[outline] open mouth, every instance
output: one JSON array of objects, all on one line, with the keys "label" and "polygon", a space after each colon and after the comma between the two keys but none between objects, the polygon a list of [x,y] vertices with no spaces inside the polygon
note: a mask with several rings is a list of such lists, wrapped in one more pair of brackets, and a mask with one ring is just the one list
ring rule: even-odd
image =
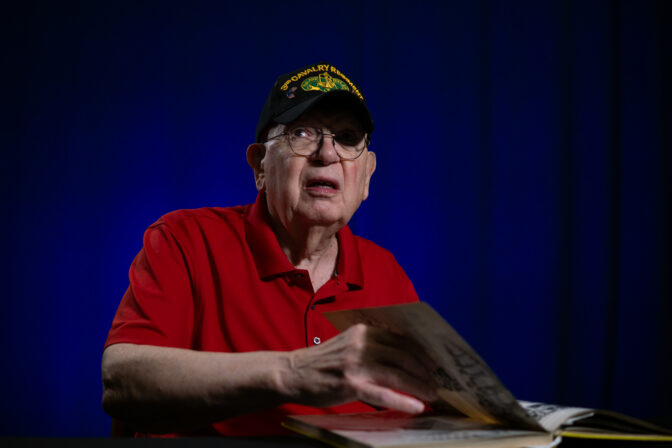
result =
[{"label": "open mouth", "polygon": [[329,180],[323,179],[314,179],[316,180],[312,180],[307,183],[307,188],[327,188],[336,190],[338,189],[338,185],[336,183]]}]

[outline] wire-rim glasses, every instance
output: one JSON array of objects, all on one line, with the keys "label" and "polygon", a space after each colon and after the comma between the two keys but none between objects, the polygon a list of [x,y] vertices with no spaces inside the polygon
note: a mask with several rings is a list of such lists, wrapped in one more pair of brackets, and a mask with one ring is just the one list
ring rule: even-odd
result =
[{"label": "wire-rim glasses", "polygon": [[266,141],[277,139],[286,135],[291,151],[296,155],[309,158],[316,154],[322,147],[324,137],[328,136],[332,137],[332,143],[338,156],[342,160],[355,160],[363,153],[369,142],[368,136],[365,132],[355,129],[346,129],[337,133],[326,133],[321,129],[309,126],[294,126],[286,129],[283,133],[267,139]]}]

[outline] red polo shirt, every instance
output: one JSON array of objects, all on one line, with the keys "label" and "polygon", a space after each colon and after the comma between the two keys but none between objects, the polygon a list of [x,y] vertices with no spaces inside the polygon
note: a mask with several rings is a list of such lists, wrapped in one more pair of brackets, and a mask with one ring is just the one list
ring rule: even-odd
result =
[{"label": "red polo shirt", "polygon": [[[130,285],[122,300],[115,317],[105,347],[122,342],[220,352],[242,352],[266,350],[288,351],[320,343],[336,335],[338,331],[321,315],[324,311],[395,304],[418,300],[412,284],[390,252],[365,239],[354,236],[347,226],[338,232],[339,254],[336,275],[314,293],[307,271],[295,268],[283,252],[272,229],[264,195],[260,194],[254,204],[227,208],[209,208],[175,211],[164,216],[148,228],[144,236],[143,247],[133,262],[129,274]],[[279,424],[287,414],[308,413],[361,412],[373,409],[359,401],[345,405],[325,409],[287,404],[274,409],[227,420],[205,429],[199,434],[256,435],[285,433]]]}]

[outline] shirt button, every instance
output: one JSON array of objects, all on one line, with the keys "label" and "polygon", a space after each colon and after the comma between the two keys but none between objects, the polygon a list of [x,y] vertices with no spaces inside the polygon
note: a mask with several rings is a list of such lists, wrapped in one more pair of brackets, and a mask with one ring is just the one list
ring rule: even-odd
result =
[{"label": "shirt button", "polygon": [[319,345],[321,343],[321,339],[318,337],[314,337],[313,342],[315,345]]}]

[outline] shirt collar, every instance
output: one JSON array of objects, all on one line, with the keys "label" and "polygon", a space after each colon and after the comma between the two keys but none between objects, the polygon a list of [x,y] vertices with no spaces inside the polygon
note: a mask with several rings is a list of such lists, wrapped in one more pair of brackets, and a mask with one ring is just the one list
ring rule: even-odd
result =
[{"label": "shirt collar", "polygon": [[[260,278],[264,280],[291,272],[296,270],[282,250],[272,227],[272,221],[267,207],[265,193],[259,193],[254,204],[249,206],[246,213],[246,239],[256,265]],[[348,284],[349,289],[361,289],[363,285],[363,277],[358,248],[353,233],[347,225],[338,231],[337,235],[339,246],[339,257],[336,270],[340,279]]]}]

